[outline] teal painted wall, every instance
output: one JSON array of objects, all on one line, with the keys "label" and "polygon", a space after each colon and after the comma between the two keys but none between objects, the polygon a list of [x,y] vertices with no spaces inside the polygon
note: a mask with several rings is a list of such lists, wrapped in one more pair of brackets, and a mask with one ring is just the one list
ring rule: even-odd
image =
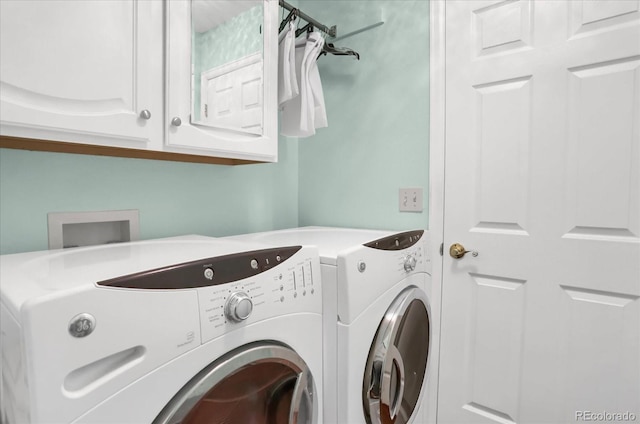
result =
[{"label": "teal painted wall", "polygon": [[233,166],[225,166],[133,159],[0,149],[0,253],[5,254],[48,249],[47,212],[140,209],[140,239],[189,234],[216,236],[297,226],[298,216],[297,142],[280,140],[280,163]]},{"label": "teal painted wall", "polygon": [[[299,225],[330,225],[388,229],[428,228],[428,133],[429,123],[428,2],[395,0],[375,1],[325,1],[310,0],[299,3],[302,9],[324,23],[338,25],[339,33],[344,34],[383,19],[385,24],[335,44],[352,48],[361,54],[361,60],[337,56],[322,57],[319,62],[330,126],[307,139],[280,139],[279,164],[242,165],[236,167],[0,149],[0,254],[47,249],[47,212],[134,209],[140,210],[140,238],[145,239],[194,233],[215,236],[292,227]],[[398,213],[398,187],[424,187],[424,213]]]},{"label": "teal painted wall", "polygon": [[[334,43],[338,47],[349,47],[361,54],[361,61],[345,56],[324,56],[318,60],[330,127],[318,130],[316,135],[299,141],[300,208],[299,213],[300,225],[329,225],[388,229],[428,228],[429,98],[429,2],[421,0],[343,1],[305,0],[300,2],[300,8],[327,26],[337,24],[339,36],[383,20],[384,25]],[[424,191],[424,213],[399,213],[398,208],[398,191],[399,187],[422,187]]]}]

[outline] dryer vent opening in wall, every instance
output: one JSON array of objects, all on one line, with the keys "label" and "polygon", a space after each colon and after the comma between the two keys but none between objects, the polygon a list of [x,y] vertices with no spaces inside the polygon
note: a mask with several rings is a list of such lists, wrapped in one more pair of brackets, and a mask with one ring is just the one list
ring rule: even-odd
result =
[{"label": "dryer vent opening in wall", "polygon": [[48,217],[49,249],[53,249],[106,244],[139,240],[139,210],[121,210],[119,211],[75,212],[49,213]]}]

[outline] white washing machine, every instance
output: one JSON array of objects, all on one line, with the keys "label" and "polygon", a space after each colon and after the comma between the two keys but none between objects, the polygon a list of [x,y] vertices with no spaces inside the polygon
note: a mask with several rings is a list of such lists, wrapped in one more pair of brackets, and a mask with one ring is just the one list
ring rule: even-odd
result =
[{"label": "white washing machine", "polygon": [[303,227],[294,229],[234,236],[233,239],[271,244],[305,244],[318,246],[320,254],[324,303],[323,307],[325,340],[324,408],[325,424],[389,423],[436,423],[441,287],[431,281],[431,262],[425,233],[421,230],[404,232],[382,231],[320,227]]},{"label": "white washing machine", "polygon": [[318,252],[315,247],[292,246],[271,248],[232,241],[194,236],[85,248],[7,255],[0,257],[2,348],[2,416],[5,423],[155,423],[200,423],[205,415],[207,423],[322,423],[322,298]]}]

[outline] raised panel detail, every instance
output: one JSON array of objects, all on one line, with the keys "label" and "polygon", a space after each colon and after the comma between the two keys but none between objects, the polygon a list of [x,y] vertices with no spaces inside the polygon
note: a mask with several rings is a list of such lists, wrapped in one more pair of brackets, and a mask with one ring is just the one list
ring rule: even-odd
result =
[{"label": "raised panel detail", "polygon": [[[104,115],[127,111],[135,112],[135,80],[136,28],[137,4],[133,2],[75,2],[71,7],[56,1],[39,2],[37,7],[39,16],[45,16],[49,25],[38,25],[37,19],[30,23],[11,16],[32,16],[34,7],[32,2],[8,2],[3,5],[3,14],[6,19],[2,19],[3,33],[25,35],[20,37],[1,37],[2,91],[3,101],[31,109],[59,114],[86,115]],[[39,66],[33,66],[34,56]]]},{"label": "raised panel detail", "polygon": [[[0,118],[0,132],[5,136],[31,140],[25,143],[3,139],[3,145],[52,151],[97,152],[93,146],[101,146],[100,153],[118,155],[118,148],[131,148],[158,152],[163,146],[163,79],[162,62],[163,2],[131,0],[103,1],[0,1]],[[54,144],[50,141],[59,141],[70,144]],[[132,150],[124,154],[138,154]],[[76,143],[91,145],[87,147]]]},{"label": "raised panel detail", "polygon": [[638,102],[640,95],[640,56],[569,69],[568,146],[566,156],[567,181],[565,190],[566,208],[566,238],[592,239],[618,241],[638,241],[640,232],[640,176],[639,172],[640,140],[638,133],[640,122],[640,110]]},{"label": "raised panel detail", "polygon": [[482,56],[508,52],[530,47],[532,38],[531,29],[532,3],[528,0],[506,0],[475,10],[473,18],[473,35],[475,42],[475,55]]},{"label": "raised panel detail", "polygon": [[117,98],[97,97],[101,94],[95,93],[94,99],[84,99],[64,97],[58,97],[39,93],[28,89],[24,89],[4,82],[0,82],[0,91],[2,91],[3,100],[9,103],[34,110],[38,110],[47,112],[72,114],[76,116],[89,116],[111,114],[117,113],[126,110],[132,111],[131,97],[127,96]]},{"label": "raised panel detail", "polygon": [[606,292],[602,291],[562,285],[561,286],[569,296],[573,300],[588,302],[597,303],[604,305],[622,307],[626,306],[629,303],[639,298],[639,296]]},{"label": "raised panel detail", "polygon": [[576,36],[595,34],[603,31],[616,29],[622,26],[631,24],[631,25],[640,23],[640,0],[586,0],[579,1],[575,0],[569,2],[571,34]]},{"label": "raised panel detail", "polygon": [[467,386],[471,392],[466,395],[471,402],[464,406],[466,410],[497,422],[507,424],[515,421],[510,417],[517,417],[519,404],[521,359],[523,351],[524,318],[526,297],[525,280],[490,275],[470,274],[473,283],[472,307],[468,317],[468,342],[464,345],[470,347],[468,357],[464,362],[468,367],[471,380]]},{"label": "raised panel detail", "polygon": [[203,103],[201,113],[201,123],[217,127],[254,134],[262,134],[263,112],[263,107],[262,91],[263,87],[262,74],[263,70],[262,53],[250,55],[230,63],[203,72],[201,78],[201,86]]},{"label": "raised panel detail", "polygon": [[527,227],[529,195],[529,168],[528,155],[530,143],[531,107],[531,76],[475,86],[476,93],[475,116],[475,151],[476,161],[475,178],[476,186],[475,225],[471,231],[527,235]]},{"label": "raised panel detail", "polygon": [[242,83],[242,101],[241,105],[242,119],[242,129],[249,130],[253,129],[256,133],[260,133],[262,128],[262,102],[261,98],[262,82],[262,78],[256,78]]},{"label": "raised panel detail", "polygon": [[[561,363],[566,364],[561,370],[559,383],[564,385],[566,422],[575,421],[575,411],[596,411],[627,412],[630,405],[637,405],[637,401],[640,397],[640,387],[638,383],[640,376],[640,307],[639,296],[635,295],[593,290],[570,286],[561,285],[562,301],[561,305],[563,313],[560,351]],[[615,382],[615,396],[611,396],[612,382]]]},{"label": "raised panel detail", "polygon": [[515,424],[515,421],[511,417],[506,414],[491,409],[475,403],[476,402],[471,402],[463,406],[463,409],[498,423],[503,424]]}]

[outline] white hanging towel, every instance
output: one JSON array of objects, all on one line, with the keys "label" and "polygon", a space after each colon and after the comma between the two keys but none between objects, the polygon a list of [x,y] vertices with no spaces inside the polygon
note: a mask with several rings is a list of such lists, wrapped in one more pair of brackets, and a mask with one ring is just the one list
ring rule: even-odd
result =
[{"label": "white hanging towel", "polygon": [[316,61],[324,44],[324,40],[319,32],[314,32],[303,38],[296,41],[296,68],[298,75],[299,96],[285,103],[283,108],[281,124],[281,134],[286,136],[299,137],[307,137],[315,134],[315,129],[327,126],[325,106],[321,83]]},{"label": "white hanging towel", "polygon": [[292,21],[288,24],[279,35],[278,77],[278,104],[280,106],[292,98],[298,95],[298,85],[296,72],[295,55],[295,27]]},{"label": "white hanging towel", "polygon": [[[297,78],[298,87],[299,91],[299,95],[284,103],[281,114],[280,127],[280,133],[285,136],[296,137],[300,136],[300,126],[301,110],[303,102],[302,100],[303,96],[306,96],[306,87],[302,87],[303,78]],[[296,72],[300,75],[303,59],[305,47],[304,45],[295,47],[295,56]]]},{"label": "white hanging towel", "polygon": [[307,137],[315,134],[315,127],[314,123],[315,113],[314,114],[315,103],[313,90],[310,84],[309,75],[312,65],[316,60],[317,56],[315,53],[317,49],[318,42],[323,38],[317,37],[315,32],[308,34],[304,43],[304,53],[299,76],[301,80],[301,98],[300,117],[298,137]]},{"label": "white hanging towel", "polygon": [[320,40],[313,54],[313,60],[310,66],[308,77],[308,86],[310,87],[313,94],[314,106],[313,111],[314,115],[313,120],[313,126],[315,129],[327,127],[328,125],[324,98],[320,76],[317,64],[317,59],[324,45],[324,40],[318,32]]}]

